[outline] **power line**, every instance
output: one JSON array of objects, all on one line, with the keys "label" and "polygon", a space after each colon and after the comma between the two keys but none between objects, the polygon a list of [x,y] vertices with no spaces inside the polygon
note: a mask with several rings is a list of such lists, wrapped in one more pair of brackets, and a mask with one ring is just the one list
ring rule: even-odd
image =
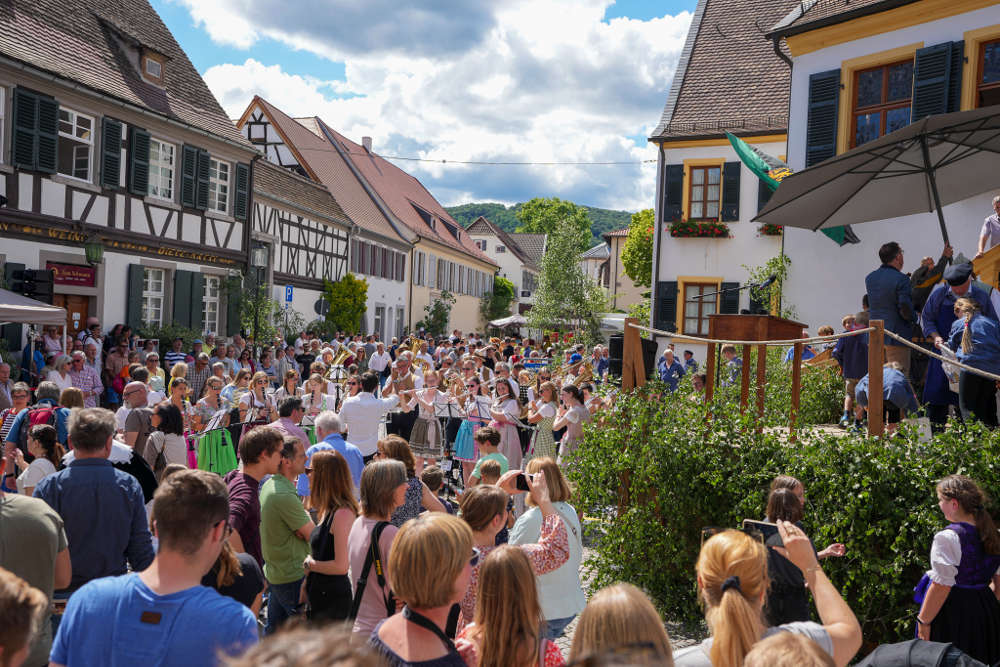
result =
[{"label": "power line", "polygon": [[[444,164],[503,166],[596,166],[637,165],[652,163],[656,163],[657,159],[649,159],[634,161],[543,161],[539,162],[529,161],[482,161],[435,159],[400,156],[391,156],[371,153],[386,160],[395,160]],[[350,154],[364,156],[369,154],[351,151]]]}]

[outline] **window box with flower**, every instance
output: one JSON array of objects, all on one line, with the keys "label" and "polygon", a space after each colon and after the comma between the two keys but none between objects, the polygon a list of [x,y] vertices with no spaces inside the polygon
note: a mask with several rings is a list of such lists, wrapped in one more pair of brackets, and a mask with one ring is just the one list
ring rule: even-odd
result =
[{"label": "window box with flower", "polygon": [[781,236],[783,233],[783,226],[769,223],[765,223],[760,225],[758,229],[760,236]]},{"label": "window box with flower", "polygon": [[726,238],[730,237],[730,231],[727,224],[716,220],[704,220],[690,221],[684,219],[671,223],[668,229],[671,236],[677,238]]}]

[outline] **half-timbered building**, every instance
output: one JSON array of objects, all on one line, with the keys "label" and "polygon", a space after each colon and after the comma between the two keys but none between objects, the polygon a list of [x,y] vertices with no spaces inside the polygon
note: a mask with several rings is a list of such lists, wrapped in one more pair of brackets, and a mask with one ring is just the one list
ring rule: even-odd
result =
[{"label": "half-timbered building", "polygon": [[[0,258],[9,276],[12,269],[52,269],[55,275],[54,302],[67,308],[70,334],[95,315],[105,327],[125,321],[135,328],[176,322],[202,331],[234,332],[239,326],[235,300],[225,286],[244,271],[247,261],[254,147],[239,134],[163,22],[146,0],[124,3],[107,0],[13,0],[0,4],[0,196]],[[21,329],[6,329],[9,344],[20,347]]]}]

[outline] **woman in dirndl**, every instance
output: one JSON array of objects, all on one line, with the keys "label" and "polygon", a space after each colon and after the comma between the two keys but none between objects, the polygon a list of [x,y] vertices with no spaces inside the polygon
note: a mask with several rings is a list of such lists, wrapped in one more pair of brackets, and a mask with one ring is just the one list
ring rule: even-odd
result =
[{"label": "woman in dirndl", "polygon": [[447,399],[446,395],[438,390],[438,374],[430,369],[423,374],[425,388],[411,392],[411,399],[404,409],[410,412],[415,406],[418,410],[418,416],[411,430],[409,445],[415,459],[415,473],[418,478],[421,474],[424,466],[434,464],[436,459],[440,458],[442,454],[439,422],[435,414],[435,403]]},{"label": "woman in dirndl", "polygon": [[468,481],[478,457],[478,449],[473,438],[476,431],[488,423],[490,416],[490,399],[482,394],[482,383],[476,375],[465,379],[466,394],[458,398],[463,401],[463,407],[466,417],[460,426],[456,437],[453,455],[455,459],[462,462],[463,484],[467,487]]},{"label": "woman in dirndl", "polygon": [[517,427],[517,423],[521,410],[517,395],[513,388],[511,381],[498,378],[495,387],[495,397],[490,409],[492,420],[489,425],[497,429],[501,435],[499,450],[507,459],[511,469],[520,469],[523,457]]},{"label": "woman in dirndl", "polygon": [[553,434],[553,425],[557,412],[556,386],[551,382],[546,381],[540,385],[537,399],[529,406],[528,421],[536,426],[527,459],[549,457],[555,459],[556,455],[556,446]]}]

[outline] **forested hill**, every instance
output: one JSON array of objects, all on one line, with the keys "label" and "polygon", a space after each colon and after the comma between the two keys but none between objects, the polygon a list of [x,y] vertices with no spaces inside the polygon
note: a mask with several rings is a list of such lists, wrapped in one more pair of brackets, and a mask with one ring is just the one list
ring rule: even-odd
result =
[{"label": "forested hill", "polygon": [[[482,215],[507,232],[514,232],[519,223],[516,215],[522,204],[516,204],[508,207],[498,203],[471,203],[446,208],[450,215],[465,228]],[[631,212],[613,210],[583,206],[591,221],[591,230],[594,245],[602,241],[601,234],[628,226],[631,220]]]}]

